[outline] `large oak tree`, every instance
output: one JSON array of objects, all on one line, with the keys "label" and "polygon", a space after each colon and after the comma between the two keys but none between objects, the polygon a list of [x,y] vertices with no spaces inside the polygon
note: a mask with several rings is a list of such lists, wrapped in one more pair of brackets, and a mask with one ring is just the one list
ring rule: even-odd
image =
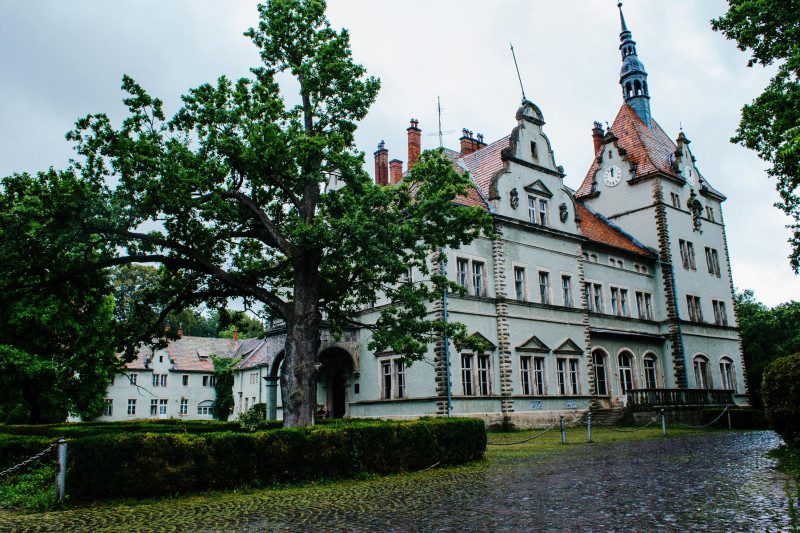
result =
[{"label": "large oak tree", "polygon": [[[447,288],[458,288],[439,274],[440,250],[462,246],[490,227],[486,213],[457,203],[469,186],[469,177],[458,175],[442,153],[426,153],[398,186],[376,186],[364,170],[364,156],[354,145],[354,130],[378,94],[379,82],[352,60],[347,31],[330,28],[322,0],[273,0],[259,7],[260,23],[246,33],[259,49],[262,62],[249,77],[233,81],[224,77],[189,91],[183,98],[183,107],[168,121],[160,101],[127,76],[122,79],[129,115],[118,128],[104,113],[80,119],[67,138],[75,142],[79,157],[62,177],[91,192],[88,208],[76,213],[78,229],[57,242],[70,252],[68,261],[48,266],[47,280],[69,279],[76,274],[131,263],[161,265],[160,284],[145,290],[147,307],[159,309],[161,320],[170,312],[200,303],[221,309],[236,297],[248,307],[285,321],[287,330],[282,388],[285,425],[313,425],[316,402],[316,367],[323,316],[335,331],[354,324],[372,329],[372,349],[390,348],[412,360],[422,358],[431,339],[447,330],[448,335],[464,338],[464,326],[434,321],[428,307]],[[362,324],[363,310],[381,295],[391,304],[381,307],[378,320]],[[281,73],[292,76],[299,94],[286,94],[276,78]],[[426,277],[419,283],[397,283],[411,265]],[[139,323],[150,316],[136,308],[132,312]]]}]

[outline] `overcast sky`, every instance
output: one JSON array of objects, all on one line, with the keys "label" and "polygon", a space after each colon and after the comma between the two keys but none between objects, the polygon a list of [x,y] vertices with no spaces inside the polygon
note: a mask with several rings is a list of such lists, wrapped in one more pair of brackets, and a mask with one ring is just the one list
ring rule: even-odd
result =
[{"label": "overcast sky", "polygon": [[[383,81],[381,94],[356,135],[360,148],[367,153],[367,169],[374,171],[372,155],[379,141],[385,139],[390,158],[407,159],[406,130],[410,117],[419,118],[424,148],[438,147],[436,98],[441,97],[444,146],[457,148],[462,127],[484,135],[487,143],[507,135],[516,124],[514,118],[521,92],[508,46],[514,44],[527,97],[541,108],[557,163],[565,167],[567,186],[578,187],[593,158],[590,132],[593,121],[612,122],[621,104],[618,12],[615,0],[504,1],[442,0],[387,2],[352,0],[329,0],[329,17],[334,27],[350,29],[354,58]],[[223,74],[238,79],[259,62],[256,50],[242,32],[257,23],[256,3],[243,1],[173,0],[57,1],[0,2],[0,174],[66,167],[73,151],[63,137],[79,116],[106,111],[117,124],[125,117],[120,88],[122,74],[131,75],[153,95],[163,99],[168,116],[177,111],[182,93]],[[735,286],[754,290],[757,298],[770,306],[800,297],[800,280],[788,268],[788,218],[771,205],[779,199],[756,154],[729,142],[738,124],[741,106],[759,95],[773,71],[746,67],[747,55],[710,29],[709,20],[725,13],[725,0],[672,0],[665,2],[628,0],[622,8],[648,75],[653,117],[674,140],[682,124],[703,177],[729,198],[723,205]]]}]

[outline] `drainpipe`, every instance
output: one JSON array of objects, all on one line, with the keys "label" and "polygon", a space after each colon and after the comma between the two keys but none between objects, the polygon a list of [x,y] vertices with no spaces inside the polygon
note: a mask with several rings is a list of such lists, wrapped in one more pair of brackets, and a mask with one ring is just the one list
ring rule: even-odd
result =
[{"label": "drainpipe", "polygon": [[[689,370],[686,364],[686,353],[684,348],[681,328],[680,323],[679,305],[675,281],[674,272],[671,264],[669,264],[669,271],[673,289],[673,295],[676,312],[677,326],[679,335],[684,368],[685,389],[689,389]],[[658,263],[659,262],[663,269],[665,264],[661,262],[659,257]]]},{"label": "drainpipe", "polygon": [[[449,343],[447,335],[445,330],[444,337],[446,373],[447,406],[447,416],[450,417],[452,408],[451,399],[451,385],[450,372],[449,349]],[[445,288],[443,292],[443,316],[445,324],[446,325],[448,321],[447,302],[447,289]],[[442,274],[445,275],[445,262],[443,257],[442,262]]]}]

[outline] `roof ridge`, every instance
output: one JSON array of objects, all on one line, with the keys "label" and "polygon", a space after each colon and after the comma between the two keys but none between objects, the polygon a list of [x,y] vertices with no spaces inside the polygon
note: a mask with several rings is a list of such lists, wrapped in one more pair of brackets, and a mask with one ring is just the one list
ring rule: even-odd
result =
[{"label": "roof ridge", "polygon": [[591,209],[582,201],[578,199],[574,199],[591,214],[602,221],[604,223],[630,240],[638,247],[652,254],[656,254],[656,252],[623,229],[607,219],[604,215]]}]

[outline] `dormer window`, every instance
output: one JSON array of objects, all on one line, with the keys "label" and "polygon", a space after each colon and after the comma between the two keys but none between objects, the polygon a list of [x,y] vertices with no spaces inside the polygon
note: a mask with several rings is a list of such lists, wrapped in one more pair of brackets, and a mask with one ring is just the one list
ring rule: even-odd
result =
[{"label": "dormer window", "polygon": [[528,195],[529,211],[529,219],[531,223],[547,226],[549,225],[549,203],[547,199],[532,195]]},{"label": "dormer window", "polygon": [[533,160],[537,160],[538,159],[538,155],[536,142],[532,141],[530,142],[531,152],[531,156]]}]

